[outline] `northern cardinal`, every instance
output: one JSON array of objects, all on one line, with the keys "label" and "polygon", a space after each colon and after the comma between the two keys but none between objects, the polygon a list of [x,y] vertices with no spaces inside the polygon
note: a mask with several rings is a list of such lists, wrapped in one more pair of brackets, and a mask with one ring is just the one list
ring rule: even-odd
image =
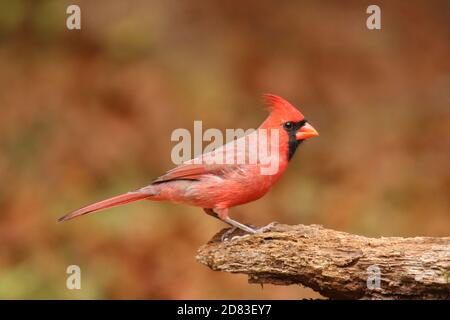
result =
[{"label": "northern cardinal", "polygon": [[[228,214],[229,208],[256,200],[265,195],[278,180],[286,168],[297,148],[304,140],[318,135],[317,131],[307,122],[301,112],[281,97],[267,93],[264,97],[271,113],[254,133],[243,137],[231,143],[226,144],[215,150],[183,163],[154,180],[151,184],[138,190],[113,197],[87,206],[67,214],[57,221],[65,221],[79,216],[139,200],[153,200],[158,201],[165,200],[192,205],[203,208],[206,213],[248,233],[255,233],[261,229],[255,229],[230,218]],[[244,159],[248,160],[252,155],[249,147],[243,150],[236,147],[239,141],[248,141],[250,136],[256,137],[257,142],[264,147],[275,146],[275,153],[270,155],[271,160],[276,158],[277,170],[269,174],[263,174],[263,164],[258,160],[252,163],[248,161],[221,164],[206,162],[219,154],[227,156],[232,149],[234,158],[244,153]],[[277,129],[278,137],[276,142],[269,140],[270,132]],[[269,133],[264,140],[259,133],[265,130]]]}]

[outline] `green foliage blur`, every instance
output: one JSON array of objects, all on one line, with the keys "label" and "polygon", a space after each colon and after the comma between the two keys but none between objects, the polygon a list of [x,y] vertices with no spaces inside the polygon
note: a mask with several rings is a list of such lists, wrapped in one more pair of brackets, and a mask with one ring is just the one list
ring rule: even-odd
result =
[{"label": "green foliage blur", "polygon": [[[0,11],[0,298],[40,299],[151,298],[283,298],[296,299],[320,296],[310,290],[298,287],[257,286],[247,284],[246,276],[216,273],[195,262],[196,249],[226,225],[205,215],[201,209],[167,203],[144,201],[61,224],[55,222],[59,216],[94,201],[141,187],[172,167],[170,133],[177,128],[192,128],[194,120],[203,120],[204,128],[256,128],[266,116],[260,97],[265,92],[281,95],[298,107],[322,135],[301,146],[282,180],[262,200],[234,209],[230,214],[241,221],[262,226],[274,220],[290,224],[321,224],[329,228],[370,236],[449,236],[450,226],[450,30],[449,1],[377,1],[382,11],[382,30],[372,31],[366,29],[367,3],[359,1],[135,1],[103,0],[99,1],[1,0]],[[66,8],[70,3],[81,6],[82,29],[70,31],[66,29]],[[79,264],[82,272],[82,290],[66,289],[66,267]]]}]

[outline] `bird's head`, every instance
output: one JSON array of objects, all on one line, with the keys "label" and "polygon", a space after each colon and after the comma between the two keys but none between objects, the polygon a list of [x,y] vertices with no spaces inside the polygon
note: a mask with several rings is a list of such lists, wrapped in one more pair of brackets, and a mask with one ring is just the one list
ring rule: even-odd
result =
[{"label": "bird's head", "polygon": [[313,126],[310,125],[301,112],[283,98],[272,94],[265,94],[264,99],[270,112],[270,115],[262,125],[261,128],[271,129],[278,128],[280,129],[281,135],[288,143],[288,160],[292,157],[300,143],[308,139],[319,135]]}]

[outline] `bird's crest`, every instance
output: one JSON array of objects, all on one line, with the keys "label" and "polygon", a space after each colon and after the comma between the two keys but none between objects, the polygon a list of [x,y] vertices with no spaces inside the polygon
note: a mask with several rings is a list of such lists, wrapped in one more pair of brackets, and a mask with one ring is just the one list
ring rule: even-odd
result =
[{"label": "bird's crest", "polygon": [[270,94],[264,94],[263,97],[266,104],[271,115],[275,115],[280,118],[286,121],[300,121],[304,119],[304,117],[302,113],[287,101],[281,97],[276,95]]}]

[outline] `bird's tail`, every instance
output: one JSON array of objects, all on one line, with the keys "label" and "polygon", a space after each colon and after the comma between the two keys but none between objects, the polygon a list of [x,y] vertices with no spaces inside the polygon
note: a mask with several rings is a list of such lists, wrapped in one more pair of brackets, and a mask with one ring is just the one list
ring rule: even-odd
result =
[{"label": "bird's tail", "polygon": [[141,191],[135,191],[109,198],[99,202],[86,206],[75,211],[69,213],[58,219],[59,222],[69,220],[85,214],[96,212],[109,208],[144,199],[149,198],[153,195],[152,194],[140,192]]}]

